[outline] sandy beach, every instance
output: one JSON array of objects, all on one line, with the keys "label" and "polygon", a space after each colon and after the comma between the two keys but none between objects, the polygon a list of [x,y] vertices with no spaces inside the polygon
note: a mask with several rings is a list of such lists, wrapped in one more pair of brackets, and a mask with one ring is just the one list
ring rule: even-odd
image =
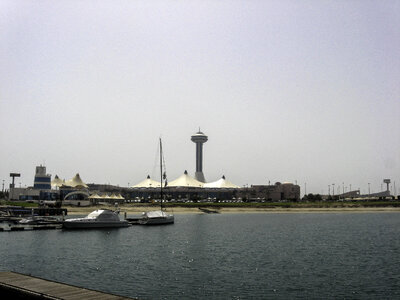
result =
[{"label": "sandy beach", "polygon": [[[400,207],[351,207],[323,208],[263,208],[241,207],[226,207],[216,208],[206,208],[212,211],[216,211],[223,214],[228,213],[339,213],[348,212],[353,213],[357,212],[361,213],[376,212],[400,212]],[[97,209],[114,209],[114,206],[102,206],[76,207],[66,206],[62,208],[67,208],[68,214],[79,215],[85,215]],[[136,206],[129,205],[121,205],[119,208],[122,213],[127,213],[127,215],[135,215],[140,214],[145,211],[154,210],[158,209],[158,207],[152,206],[144,206],[140,205]],[[166,210],[178,214],[203,214],[206,213],[197,208],[179,207],[170,207]]]}]

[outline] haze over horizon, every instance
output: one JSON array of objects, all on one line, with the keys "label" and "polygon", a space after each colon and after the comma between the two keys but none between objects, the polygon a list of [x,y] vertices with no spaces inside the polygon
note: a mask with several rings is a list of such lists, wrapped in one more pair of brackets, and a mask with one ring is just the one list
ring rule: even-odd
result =
[{"label": "haze over horizon", "polygon": [[304,182],[308,193],[328,193],[328,185],[347,186],[367,194],[369,182],[373,193],[380,191],[383,178],[390,178],[400,190],[400,1],[115,1],[20,1],[2,0],[0,4],[0,183],[10,184],[9,172],[22,173],[16,184],[32,186],[36,165],[45,164],[49,173],[67,179],[78,173],[86,183],[108,183],[121,186],[134,185],[149,175],[158,179],[157,151],[158,137],[162,137],[169,182],[187,171],[193,176],[195,171],[195,145],[189,138],[200,128],[209,137],[204,146],[203,170],[207,181],[216,181],[223,175],[237,185],[265,184],[285,181],[298,182],[304,195]]}]

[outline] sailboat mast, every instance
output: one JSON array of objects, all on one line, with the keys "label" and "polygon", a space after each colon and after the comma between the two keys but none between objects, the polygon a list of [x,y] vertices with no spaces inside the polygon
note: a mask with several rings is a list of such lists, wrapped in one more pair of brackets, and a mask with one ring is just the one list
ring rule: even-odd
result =
[{"label": "sailboat mast", "polygon": [[162,191],[163,185],[163,179],[162,162],[162,146],[161,137],[160,139],[160,180],[161,178],[160,183],[160,197],[161,197],[160,201],[161,205],[161,209],[162,209],[163,203],[163,189]]}]

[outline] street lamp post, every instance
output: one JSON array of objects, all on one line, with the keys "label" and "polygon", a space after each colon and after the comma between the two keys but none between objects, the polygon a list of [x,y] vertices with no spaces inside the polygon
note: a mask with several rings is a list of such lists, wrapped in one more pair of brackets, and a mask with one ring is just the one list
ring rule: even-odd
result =
[{"label": "street lamp post", "polygon": [[370,197],[370,183],[368,183],[368,194]]},{"label": "street lamp post", "polygon": [[330,197],[330,185],[328,185],[328,194]]},{"label": "street lamp post", "polygon": [[333,183],[332,186],[333,186],[332,191],[333,189],[333,197],[335,194],[335,183]]}]

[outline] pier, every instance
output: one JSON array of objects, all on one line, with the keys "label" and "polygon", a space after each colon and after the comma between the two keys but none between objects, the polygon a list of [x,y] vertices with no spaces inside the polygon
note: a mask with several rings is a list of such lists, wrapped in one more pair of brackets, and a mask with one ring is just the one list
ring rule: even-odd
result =
[{"label": "pier", "polygon": [[132,298],[124,297],[88,289],[78,287],[66,284],[56,282],[35,277],[14,272],[0,272],[0,294],[6,299],[63,299],[67,300],[94,299],[98,300],[107,299],[113,300],[132,299]]},{"label": "pier", "polygon": [[30,208],[15,206],[3,206],[5,207],[0,207],[0,210],[2,213],[14,216],[27,216],[31,215],[46,216],[56,216],[67,215],[67,209],[65,208],[60,208],[38,207],[34,207]]}]

